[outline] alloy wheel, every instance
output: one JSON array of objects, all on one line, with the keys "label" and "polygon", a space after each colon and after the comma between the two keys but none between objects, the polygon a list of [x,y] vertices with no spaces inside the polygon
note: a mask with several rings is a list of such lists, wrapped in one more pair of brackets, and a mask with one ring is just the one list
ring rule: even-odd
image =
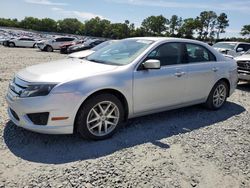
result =
[{"label": "alloy wheel", "polygon": [[88,129],[93,135],[98,136],[104,136],[108,134],[113,131],[116,127],[119,121],[120,116],[119,109],[113,102],[109,101],[104,101],[95,105],[89,112],[87,118],[87,127]]},{"label": "alloy wheel", "polygon": [[224,103],[226,99],[227,91],[227,90],[224,84],[219,84],[215,90],[213,96],[213,103],[216,108],[217,108],[221,107]]}]

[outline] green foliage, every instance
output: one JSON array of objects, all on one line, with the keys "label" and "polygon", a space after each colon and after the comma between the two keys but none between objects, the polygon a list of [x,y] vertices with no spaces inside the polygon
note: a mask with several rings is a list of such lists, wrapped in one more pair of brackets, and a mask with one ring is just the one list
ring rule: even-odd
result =
[{"label": "green foliage", "polygon": [[241,31],[241,35],[245,36],[250,35],[250,25],[244,25]]},{"label": "green foliage", "polygon": [[169,21],[169,32],[170,36],[179,36],[180,34],[180,30],[183,24],[183,21],[181,17],[180,18],[176,15],[173,15]]},{"label": "green foliage", "polygon": [[[123,23],[112,23],[108,20],[96,17],[82,23],[77,18],[68,18],[56,21],[49,18],[40,19],[32,17],[26,17],[22,20],[0,18],[0,26],[9,27],[17,27],[21,28],[47,32],[54,32],[74,34],[119,39],[130,37],[151,36],[166,36],[188,38],[192,39],[197,37],[198,39],[208,41],[208,40],[215,41],[215,35],[218,41],[221,33],[226,33],[226,29],[229,25],[229,21],[227,16],[224,12],[218,15],[212,11],[203,11],[195,18],[188,18],[184,20],[176,15],[173,15],[169,20],[162,15],[148,17],[143,20],[140,27],[135,27],[135,25],[127,20]],[[241,34],[244,36],[250,35],[250,25],[246,25],[241,29]]]},{"label": "green foliage", "polygon": [[219,39],[220,32],[221,33],[225,33],[226,26],[227,28],[229,25],[229,20],[227,19],[227,15],[225,13],[221,13],[217,18],[216,29],[217,39]]},{"label": "green foliage", "polygon": [[164,16],[160,15],[158,16],[151,16],[143,20],[142,24],[142,28],[146,31],[146,35],[160,36],[164,34],[162,33],[165,32],[167,28],[167,26],[166,26],[168,21]]},{"label": "green foliage", "polygon": [[83,33],[83,29],[84,27],[83,23],[78,20],[74,18],[65,18],[67,19],[59,20],[57,23],[57,31],[59,32],[73,34],[81,34]]}]

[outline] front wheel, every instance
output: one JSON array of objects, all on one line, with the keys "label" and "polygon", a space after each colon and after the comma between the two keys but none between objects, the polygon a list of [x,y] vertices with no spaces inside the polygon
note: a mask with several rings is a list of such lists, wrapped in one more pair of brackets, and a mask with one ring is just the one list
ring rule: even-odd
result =
[{"label": "front wheel", "polygon": [[215,110],[219,109],[223,106],[226,101],[228,95],[229,89],[228,85],[225,81],[221,80],[222,81],[217,82],[211,91],[207,100],[206,105],[209,109]]},{"label": "front wheel", "polygon": [[124,116],[124,112],[121,101],[115,96],[111,94],[101,94],[96,96],[92,97],[85,102],[79,110],[76,119],[76,126],[79,133],[85,138],[89,139],[100,140],[108,138],[112,136],[117,130],[120,126]]},{"label": "front wheel", "polygon": [[9,47],[15,47],[15,43],[14,42],[10,42],[9,45]]},{"label": "front wheel", "polygon": [[47,46],[46,49],[47,52],[53,52],[53,50],[52,46]]}]

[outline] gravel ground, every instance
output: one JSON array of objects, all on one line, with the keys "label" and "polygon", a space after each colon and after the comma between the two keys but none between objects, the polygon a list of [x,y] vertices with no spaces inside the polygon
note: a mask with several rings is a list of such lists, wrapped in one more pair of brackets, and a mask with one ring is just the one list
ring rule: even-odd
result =
[{"label": "gravel ground", "polygon": [[111,139],[97,142],[83,140],[77,135],[44,135],[30,132],[17,127],[9,121],[6,111],[7,106],[4,98],[9,82],[16,71],[26,66],[41,62],[64,58],[64,56],[57,53],[51,53],[39,52],[35,49],[8,48],[0,47],[0,155],[0,187],[106,187],[212,187],[242,187],[246,188],[250,187],[250,85],[241,83],[235,93],[228,100],[224,108],[218,111],[209,111],[200,106],[195,106],[129,120],[128,124],[123,128]]}]

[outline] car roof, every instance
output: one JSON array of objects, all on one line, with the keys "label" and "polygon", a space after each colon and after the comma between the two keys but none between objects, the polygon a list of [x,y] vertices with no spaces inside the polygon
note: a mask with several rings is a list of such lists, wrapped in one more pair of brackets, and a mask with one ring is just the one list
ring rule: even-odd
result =
[{"label": "car roof", "polygon": [[236,44],[250,44],[250,43],[245,42],[241,42],[231,41],[222,41],[217,43],[228,43],[233,44],[231,43]]},{"label": "car roof", "polygon": [[204,45],[204,44],[207,45],[209,45],[205,43],[197,40],[187,39],[182,38],[166,37],[136,37],[134,38],[129,38],[127,39],[143,40],[150,40],[156,42],[178,42],[193,43]]}]

